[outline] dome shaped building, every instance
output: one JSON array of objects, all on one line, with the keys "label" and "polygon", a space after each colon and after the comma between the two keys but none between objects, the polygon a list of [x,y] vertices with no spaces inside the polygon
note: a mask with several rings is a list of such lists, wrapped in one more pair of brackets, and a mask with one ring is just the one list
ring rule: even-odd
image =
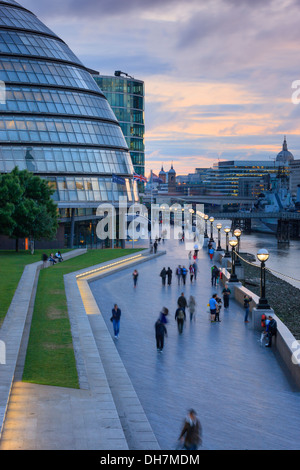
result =
[{"label": "dome shaped building", "polygon": [[286,139],[286,136],[284,136],[284,139],[282,149],[277,155],[276,160],[278,162],[286,163],[289,162],[294,161],[294,157],[292,153],[289,151],[288,151]]},{"label": "dome shaped building", "polygon": [[[0,79],[5,83],[6,99],[0,105],[0,173],[10,172],[16,165],[21,169],[27,169],[47,180],[55,191],[53,198],[57,203],[63,223],[60,227],[60,242],[70,246],[89,243],[87,237],[95,237],[95,231],[91,234],[91,227],[94,223],[96,208],[103,202],[117,204],[120,196],[126,196],[129,202],[138,201],[137,187],[133,179],[133,167],[127,145],[119,124],[107,100],[91,75],[94,71],[87,69],[65,43],[32,13],[13,0],[0,0]],[[112,174],[118,175],[121,184],[112,181]]]},{"label": "dome shaped building", "polygon": [[163,181],[161,182],[166,183],[167,174],[166,173],[163,168],[163,164],[159,173],[159,178]]}]

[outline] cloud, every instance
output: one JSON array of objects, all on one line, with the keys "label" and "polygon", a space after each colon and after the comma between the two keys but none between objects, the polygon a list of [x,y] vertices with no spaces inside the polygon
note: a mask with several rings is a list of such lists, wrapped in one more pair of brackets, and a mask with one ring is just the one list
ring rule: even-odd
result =
[{"label": "cloud", "polygon": [[50,3],[33,0],[22,0],[21,4],[31,10],[67,43],[85,65],[105,75],[112,75],[115,70],[121,70],[145,81],[146,99],[146,157],[150,162],[173,161],[192,170],[192,164],[198,165],[197,158],[209,166],[217,158],[268,158],[276,149],[280,150],[283,134],[291,134],[289,141],[296,154],[300,146],[297,142],[300,126],[300,103],[297,108],[291,102],[291,83],[300,78],[298,67],[298,53],[300,38],[299,19],[299,2],[292,0],[212,0],[200,2],[196,0],[127,0],[88,0],[84,2],[77,0],[54,0]]}]

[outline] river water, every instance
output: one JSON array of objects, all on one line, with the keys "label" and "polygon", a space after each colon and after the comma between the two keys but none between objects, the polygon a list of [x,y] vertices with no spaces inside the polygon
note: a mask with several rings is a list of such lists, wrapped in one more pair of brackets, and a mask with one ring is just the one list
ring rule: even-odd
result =
[{"label": "river water", "polygon": [[[274,272],[272,273],[283,279],[299,289],[300,287],[300,240],[291,240],[289,244],[277,243],[276,235],[266,234],[267,233],[252,232],[250,235],[242,234],[240,242],[240,251],[250,253],[256,256],[257,251],[262,248],[267,249],[270,255],[266,265],[269,268],[282,274],[282,276]],[[223,231],[222,238],[222,247],[225,248],[225,235]],[[221,221],[223,227],[230,225],[230,221]],[[291,276],[293,279],[284,276]],[[259,264],[258,259],[255,263]]]}]

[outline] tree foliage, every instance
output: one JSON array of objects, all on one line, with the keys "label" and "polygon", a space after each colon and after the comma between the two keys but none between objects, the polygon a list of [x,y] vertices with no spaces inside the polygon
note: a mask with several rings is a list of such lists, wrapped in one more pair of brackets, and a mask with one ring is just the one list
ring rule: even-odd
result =
[{"label": "tree foliage", "polygon": [[57,220],[58,216],[57,211],[57,207],[51,197],[53,193],[46,180],[34,175],[30,172],[26,170],[19,170],[16,166],[11,173],[3,174],[0,177],[0,233],[16,239],[27,237],[36,240],[43,238],[50,239],[54,238],[58,225]]}]

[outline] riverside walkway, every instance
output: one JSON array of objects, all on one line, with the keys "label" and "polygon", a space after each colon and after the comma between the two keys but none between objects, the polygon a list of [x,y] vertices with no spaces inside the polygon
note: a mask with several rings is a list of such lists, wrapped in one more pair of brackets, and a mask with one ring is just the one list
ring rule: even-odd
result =
[{"label": "riverside walkway", "polygon": [[[179,286],[174,273],[172,286],[162,286],[159,274],[163,266],[175,269],[178,264],[188,266],[188,256],[183,244],[170,240],[160,246],[167,253],[155,258],[150,258],[135,266],[140,273],[137,288],[133,288],[132,265],[89,284],[96,300],[85,290],[85,303],[81,298],[74,272],[66,276],[65,283],[70,317],[74,342],[82,384],[79,390],[28,384],[21,382],[22,360],[16,372],[0,444],[0,450],[19,449],[67,449],[110,450],[151,449],[174,450],[184,416],[190,407],[195,408],[203,426],[203,449],[300,449],[300,395],[286,376],[272,349],[262,348],[258,342],[259,334],[243,323],[244,311],[236,302],[231,301],[229,310],[221,313],[221,323],[210,323],[207,308],[208,299],[215,290],[220,293],[220,287],[212,288],[210,282],[211,263],[205,250],[199,250],[199,269],[197,281],[191,285],[188,278],[185,287]],[[197,300],[197,319],[191,325],[188,318],[182,335],[178,334],[174,316],[177,299],[182,290],[188,298],[191,292]],[[167,339],[163,353],[156,352],[154,324],[163,305],[170,309]],[[114,303],[118,303],[122,311],[120,338],[115,340],[112,333],[111,310]],[[23,356],[26,350],[25,344],[21,349]]]},{"label": "riverside walkway", "polygon": [[[175,271],[177,264],[189,266],[188,253],[180,242],[169,240],[161,247],[168,252],[164,256],[147,262],[137,268],[139,272],[138,286],[134,289],[132,279],[132,270],[128,269],[91,283],[90,287],[106,322],[107,326],[112,335],[112,325],[109,320],[113,304],[117,303],[122,311],[120,337],[115,344],[161,449],[168,450],[174,449],[185,414],[190,407],[196,410],[203,427],[203,449],[300,449],[300,395],[284,372],[272,349],[261,347],[258,334],[244,320],[244,310],[232,299],[229,308],[221,312],[221,323],[210,323],[206,305],[213,292],[221,293],[221,286],[211,287],[210,276],[211,262],[205,249],[199,251],[197,280],[191,284],[188,275],[185,287],[178,286]],[[183,291],[187,299],[191,293],[196,299],[196,322],[190,323],[188,315],[183,334],[179,336],[174,316],[178,297]],[[162,354],[156,351],[154,324],[163,305],[169,308],[168,337]],[[173,270],[172,286],[163,286],[159,274],[164,266]],[[104,364],[104,368],[110,369],[112,365]]]}]

